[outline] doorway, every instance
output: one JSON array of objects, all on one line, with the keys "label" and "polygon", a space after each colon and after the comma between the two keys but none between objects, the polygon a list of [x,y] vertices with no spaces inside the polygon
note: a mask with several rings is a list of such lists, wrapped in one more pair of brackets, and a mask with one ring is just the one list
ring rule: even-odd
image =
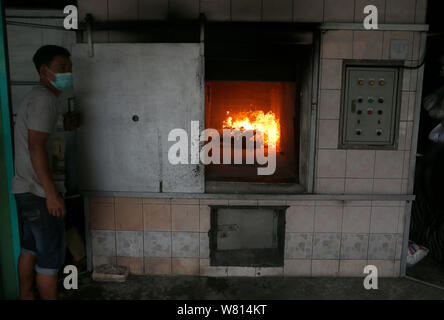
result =
[{"label": "doorway", "polygon": [[[442,45],[444,27],[440,13],[444,8],[444,4],[439,1],[428,1],[427,23],[431,26],[427,41],[424,72],[423,93],[418,138],[417,158],[415,172],[414,192],[416,199],[412,206],[409,237],[410,243],[408,250],[411,256],[424,251],[422,247],[427,249],[427,255],[413,266],[407,266],[406,275],[414,279],[426,282],[444,289],[444,169],[442,165],[444,161],[444,143],[433,142],[429,138],[429,133],[441,122],[435,115],[431,115],[426,110],[423,98],[431,95],[444,86],[444,51]],[[439,110],[439,105],[435,104],[434,109]]]}]

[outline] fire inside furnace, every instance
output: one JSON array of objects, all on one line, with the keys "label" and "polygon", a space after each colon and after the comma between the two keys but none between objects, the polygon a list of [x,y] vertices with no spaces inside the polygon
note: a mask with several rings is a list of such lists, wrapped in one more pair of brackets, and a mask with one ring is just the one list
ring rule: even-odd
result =
[{"label": "fire inside furnace", "polygon": [[[254,134],[250,137],[256,144],[264,147],[265,148],[271,148],[276,150],[276,152],[280,152],[280,122],[275,113],[269,111],[265,113],[262,109],[258,111],[245,111],[234,113],[235,112],[226,111],[227,116],[223,123],[223,129],[237,130],[244,131],[253,131]],[[259,131],[263,133],[263,141],[260,141],[256,134]],[[250,105],[250,108],[254,109],[254,105]]]},{"label": "fire inside furnace", "polygon": [[[219,154],[221,158],[220,164],[210,164],[206,166],[206,177],[211,180],[252,181],[268,179],[274,179],[274,181],[294,181],[296,177],[296,151],[298,147],[295,132],[295,125],[298,121],[296,110],[296,84],[292,82],[250,81],[206,81],[205,127],[218,130],[221,138],[230,135],[230,139],[221,139]],[[262,154],[267,156],[271,152],[276,155],[276,172],[267,178],[257,176],[257,168],[267,166],[257,161],[257,157]],[[231,155],[231,164],[224,164],[222,160],[222,156]],[[242,155],[241,163],[234,158],[236,153]],[[252,163],[247,159],[255,159]]]}]

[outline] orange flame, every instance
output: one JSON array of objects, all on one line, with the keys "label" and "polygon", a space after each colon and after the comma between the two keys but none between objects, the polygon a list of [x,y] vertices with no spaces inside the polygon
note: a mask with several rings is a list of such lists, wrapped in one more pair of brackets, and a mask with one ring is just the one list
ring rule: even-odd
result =
[{"label": "orange flame", "polygon": [[272,111],[265,113],[261,110],[259,111],[246,111],[237,113],[234,115],[230,115],[229,111],[227,111],[227,116],[223,123],[223,129],[241,130],[239,131],[250,130],[259,131],[263,133],[264,137],[264,145],[274,149],[279,153],[280,147],[280,121]]}]

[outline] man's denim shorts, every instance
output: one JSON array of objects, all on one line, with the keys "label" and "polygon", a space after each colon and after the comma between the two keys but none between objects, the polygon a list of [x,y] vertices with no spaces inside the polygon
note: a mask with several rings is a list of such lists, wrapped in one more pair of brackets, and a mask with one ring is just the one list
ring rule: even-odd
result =
[{"label": "man's denim shorts", "polygon": [[63,267],[65,256],[65,222],[64,218],[59,218],[49,214],[46,204],[46,199],[29,193],[15,194],[22,233],[21,238],[21,252],[36,256],[36,262],[35,269],[37,273],[47,275],[54,275],[58,274],[59,269]]}]

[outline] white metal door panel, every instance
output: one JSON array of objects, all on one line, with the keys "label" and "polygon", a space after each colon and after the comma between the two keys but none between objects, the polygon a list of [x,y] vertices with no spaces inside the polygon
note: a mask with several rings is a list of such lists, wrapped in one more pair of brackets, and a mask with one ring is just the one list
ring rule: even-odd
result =
[{"label": "white metal door panel", "polygon": [[[75,80],[74,88],[77,104],[82,115],[83,124],[78,133],[78,147],[81,163],[80,173],[82,189],[109,191],[150,192],[204,192],[203,168],[196,170],[197,165],[171,165],[168,160],[168,149],[172,142],[168,142],[168,133],[175,128],[184,128],[190,134],[190,120],[199,120],[203,126],[203,104],[202,63],[199,44],[94,44],[94,57],[88,57],[88,45],[79,43],[73,47],[73,72]],[[132,120],[137,115],[137,121]]]}]

